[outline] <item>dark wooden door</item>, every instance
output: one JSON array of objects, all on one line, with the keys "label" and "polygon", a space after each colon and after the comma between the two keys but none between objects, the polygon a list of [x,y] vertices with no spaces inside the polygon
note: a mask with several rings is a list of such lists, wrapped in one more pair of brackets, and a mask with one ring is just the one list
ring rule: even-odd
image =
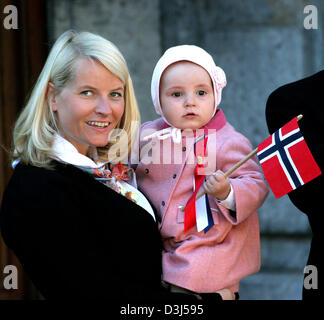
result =
[{"label": "dark wooden door", "polygon": [[[4,189],[10,178],[12,171],[7,151],[11,148],[12,133],[12,128],[17,116],[24,104],[27,95],[30,91],[38,76],[45,61],[48,49],[47,44],[46,1],[42,0],[0,0],[0,37],[0,198],[1,200]],[[40,299],[39,295],[24,272],[15,255],[7,248],[2,239],[0,233],[0,300],[33,299]],[[4,280],[11,273],[4,273],[4,267],[12,264],[18,268],[18,289],[11,289],[9,290],[4,287]],[[17,26],[14,21],[5,18],[14,13],[9,6],[14,6],[13,9],[17,9]],[[4,22],[9,22],[10,27],[17,27],[17,29],[12,28],[8,29],[8,23]]]}]

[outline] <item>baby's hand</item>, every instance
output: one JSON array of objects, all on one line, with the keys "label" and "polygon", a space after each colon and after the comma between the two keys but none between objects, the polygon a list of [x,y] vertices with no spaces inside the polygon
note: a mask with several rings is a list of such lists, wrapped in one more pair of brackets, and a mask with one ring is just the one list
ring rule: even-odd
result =
[{"label": "baby's hand", "polygon": [[219,200],[223,200],[226,199],[229,194],[231,189],[229,179],[225,178],[224,173],[220,170],[219,170],[212,175],[208,178],[208,179],[204,184],[204,188],[207,193],[211,195],[215,198]]}]

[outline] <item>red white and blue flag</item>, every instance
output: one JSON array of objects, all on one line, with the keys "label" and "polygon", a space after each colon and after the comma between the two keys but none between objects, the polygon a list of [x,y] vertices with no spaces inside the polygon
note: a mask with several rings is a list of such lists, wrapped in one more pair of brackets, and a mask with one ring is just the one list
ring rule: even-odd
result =
[{"label": "red white and blue flag", "polygon": [[257,155],[265,177],[270,187],[276,198],[278,198],[301,186],[315,178],[321,174],[321,171],[314,159],[306,143],[298,125],[297,116],[261,143],[258,145]]},{"label": "red white and blue flag", "polygon": [[204,170],[204,166],[201,160],[205,158],[208,136],[204,136],[196,141],[194,145],[194,153],[197,158],[197,164],[195,168],[194,175],[194,191],[187,203],[185,207],[184,232],[186,232],[196,225],[198,233],[203,230],[206,234],[214,224],[209,202],[207,194],[197,200],[196,196],[200,188],[205,180],[205,175],[200,173]]}]

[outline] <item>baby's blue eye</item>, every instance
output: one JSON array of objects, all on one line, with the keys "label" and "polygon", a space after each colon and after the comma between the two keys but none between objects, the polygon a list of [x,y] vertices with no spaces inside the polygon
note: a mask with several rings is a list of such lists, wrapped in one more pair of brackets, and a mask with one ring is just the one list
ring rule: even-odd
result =
[{"label": "baby's blue eye", "polygon": [[196,93],[198,93],[198,95],[202,96],[206,94],[207,92],[203,90],[200,90]]}]

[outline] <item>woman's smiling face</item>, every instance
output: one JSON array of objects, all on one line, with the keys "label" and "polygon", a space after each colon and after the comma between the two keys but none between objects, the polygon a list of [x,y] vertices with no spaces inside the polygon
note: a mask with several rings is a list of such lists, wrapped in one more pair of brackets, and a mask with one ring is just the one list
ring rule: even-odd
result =
[{"label": "woman's smiling face", "polygon": [[74,77],[59,93],[55,94],[55,88],[53,84],[49,84],[50,88],[54,93],[50,99],[51,106],[56,115],[60,134],[75,146],[79,153],[86,155],[90,146],[98,147],[102,147],[108,144],[111,131],[116,127],[124,112],[125,105],[124,92],[124,84],[118,77],[113,74],[99,62],[86,59],[79,59],[74,66]]}]

